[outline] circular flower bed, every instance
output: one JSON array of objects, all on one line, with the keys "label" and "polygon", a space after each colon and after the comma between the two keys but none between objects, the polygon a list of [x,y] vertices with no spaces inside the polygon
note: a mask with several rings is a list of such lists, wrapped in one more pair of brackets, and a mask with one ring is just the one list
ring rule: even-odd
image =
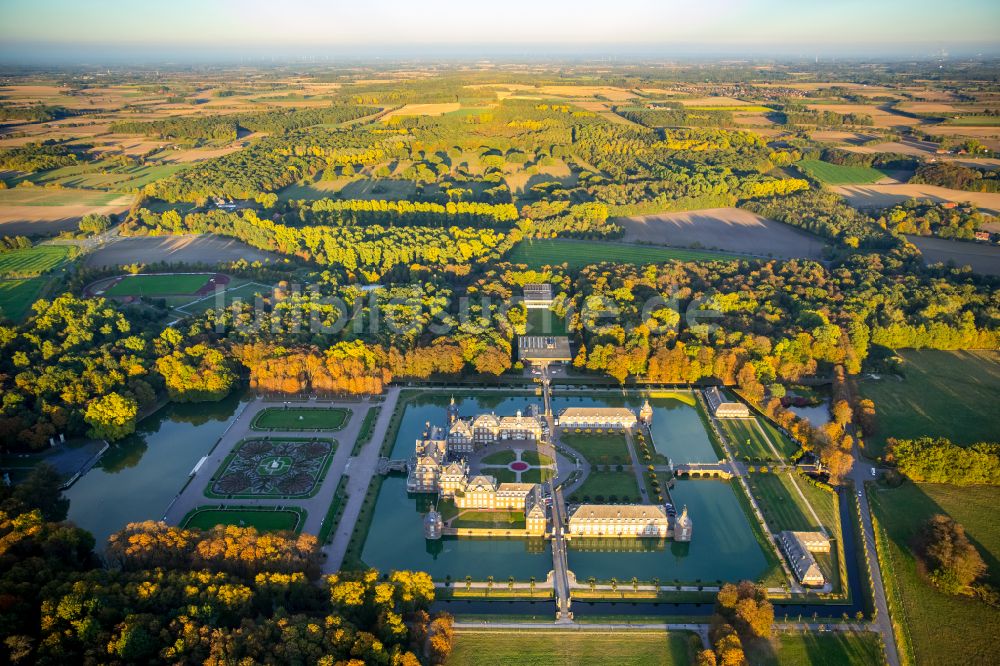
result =
[{"label": "circular flower bed", "polygon": [[509,464],[509,469],[516,472],[521,472],[525,471],[529,469],[529,465],[522,461],[516,461]]}]

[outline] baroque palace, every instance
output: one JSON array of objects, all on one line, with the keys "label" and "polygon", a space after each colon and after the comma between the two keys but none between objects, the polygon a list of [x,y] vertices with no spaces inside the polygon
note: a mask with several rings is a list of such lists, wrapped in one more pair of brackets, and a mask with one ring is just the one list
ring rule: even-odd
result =
[{"label": "baroque palace", "polygon": [[[528,413],[517,412],[515,416],[500,416],[490,413],[468,418],[460,417],[453,397],[448,409],[448,428],[427,424],[421,438],[416,441],[414,454],[407,462],[407,492],[437,494],[440,500],[452,500],[457,508],[485,511],[522,511],[525,516],[525,535],[542,536],[548,532],[548,510],[538,483],[498,483],[495,477],[485,474],[472,474],[465,456],[489,445],[505,441],[533,443],[549,439],[548,424],[534,405],[529,406]],[[608,505],[584,504],[570,510],[567,537],[620,537],[674,539],[678,541],[691,541],[692,522],[685,508],[679,517],[672,505],[640,504],[622,504]],[[628,408],[571,407],[562,411],[557,422],[559,428],[597,428],[634,431],[640,423],[650,425],[653,411],[647,400],[637,414]],[[440,539],[444,528],[441,516],[435,509],[425,517],[424,526],[426,538]]]}]

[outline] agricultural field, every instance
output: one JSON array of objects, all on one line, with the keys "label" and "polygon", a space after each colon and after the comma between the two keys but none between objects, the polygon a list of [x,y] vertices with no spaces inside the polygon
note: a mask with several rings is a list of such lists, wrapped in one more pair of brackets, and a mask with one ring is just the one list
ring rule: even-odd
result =
[{"label": "agricultural field", "polygon": [[689,650],[688,634],[679,632],[664,633],[590,631],[554,632],[524,630],[518,631],[462,631],[457,632],[453,651],[448,666],[506,666],[514,663],[535,666],[600,666],[611,663],[622,666],[684,666],[693,663]]},{"label": "agricultural field", "polygon": [[706,248],[764,256],[820,258],[824,243],[822,239],[779,222],[767,219],[745,210],[734,208],[717,208],[694,211],[673,212],[651,215],[615,218],[615,222],[624,228],[626,241],[668,245],[673,247]]},{"label": "agricultural field", "polygon": [[35,278],[8,280],[0,278],[0,317],[9,319],[13,321],[19,321],[25,318],[30,311],[31,306],[40,296],[48,281],[44,276]]},{"label": "agricultural field", "polygon": [[923,436],[947,437],[959,444],[970,444],[982,441],[996,441],[1000,428],[1000,412],[995,408],[1000,402],[1000,353],[993,351],[960,351],[905,350],[898,352],[904,361],[902,370],[904,377],[883,376],[878,380],[867,378],[860,382],[860,393],[875,402],[877,430],[866,438],[866,453],[871,456],[883,455],[887,437],[912,438]]},{"label": "agricultural field", "polygon": [[[60,168],[31,175],[24,178],[38,185],[56,185],[62,188],[75,188],[97,190],[111,190],[128,193],[140,189],[149,183],[168,176],[182,169],[185,165],[175,164],[149,164],[140,166],[120,167],[98,162]],[[115,200],[114,192],[107,192],[106,195]]]},{"label": "agricultural field", "polygon": [[85,264],[91,267],[111,267],[133,263],[148,264],[163,262],[175,264],[199,264],[214,265],[244,259],[249,262],[259,261],[263,263],[286,260],[274,254],[253,248],[235,239],[208,234],[204,235],[191,234],[185,235],[119,238],[86,255]]},{"label": "agricultural field", "polygon": [[1000,524],[995,520],[997,506],[1000,501],[1000,487],[958,487],[946,485],[906,483],[898,488],[882,488],[870,494],[873,513],[887,538],[879,540],[880,557],[883,562],[883,577],[889,598],[898,600],[893,610],[894,620],[904,627],[901,652],[908,643],[913,659],[912,663],[962,666],[973,663],[992,663],[995,655],[995,639],[1000,633],[1000,610],[977,600],[943,594],[930,585],[910,546],[924,523],[935,514],[946,514],[963,525],[967,534],[989,567],[988,582],[995,587],[1000,586]]},{"label": "agricultural field", "polygon": [[141,274],[125,276],[104,291],[103,295],[111,297],[137,297],[144,296],[149,297],[193,294],[197,293],[207,285],[213,274]]},{"label": "agricultural field", "polygon": [[43,187],[17,187],[0,191],[0,206],[102,206],[128,204],[132,201],[131,197],[125,197],[118,193],[93,190],[65,188]]},{"label": "agricultural field", "polygon": [[300,509],[269,510],[246,508],[248,509],[224,509],[202,508],[193,512],[190,516],[186,518],[181,526],[186,528],[209,529],[218,525],[230,525],[244,527],[253,527],[262,532],[292,530],[298,532],[305,518],[304,511]]},{"label": "agricultural field", "polygon": [[886,178],[891,178],[888,172],[871,167],[859,166],[846,166],[829,163],[821,160],[801,160],[795,165],[808,175],[826,185],[862,184],[875,183]]},{"label": "agricultural field", "polygon": [[252,424],[252,428],[256,430],[338,430],[342,428],[350,416],[350,410],[341,408],[285,408],[266,408],[258,413]]},{"label": "agricultural field", "polygon": [[985,244],[931,237],[917,236],[907,236],[908,240],[917,246],[924,258],[925,263],[930,264],[940,262],[946,263],[951,262],[958,266],[968,266],[975,272],[987,275],[1000,276],[1000,247],[990,244]]},{"label": "agricultural field", "polygon": [[848,185],[831,187],[831,190],[845,197],[852,206],[863,209],[886,208],[913,198],[926,199],[937,202],[974,203],[981,211],[996,215],[1000,213],[1000,193],[976,192],[950,189],[933,185],[915,184],[872,184],[868,185]]},{"label": "agricultural field", "polygon": [[72,256],[76,248],[70,245],[37,245],[32,247],[0,253],[0,277],[32,277],[40,275],[54,269]]},{"label": "agricultural field", "polygon": [[513,248],[508,257],[512,263],[523,263],[532,268],[559,265],[566,263],[570,269],[578,269],[588,265],[605,261],[618,263],[637,264],[661,263],[674,260],[690,261],[735,260],[732,255],[707,251],[674,249],[663,247],[654,247],[597,241],[553,240],[523,241]]}]

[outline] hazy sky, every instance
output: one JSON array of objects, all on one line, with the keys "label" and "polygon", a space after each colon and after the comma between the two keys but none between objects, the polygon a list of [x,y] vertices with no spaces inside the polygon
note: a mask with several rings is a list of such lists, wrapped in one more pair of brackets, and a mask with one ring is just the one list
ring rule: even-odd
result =
[{"label": "hazy sky", "polygon": [[555,51],[606,52],[637,50],[676,55],[685,53],[809,55],[813,53],[925,55],[940,48],[958,53],[1000,53],[1000,0],[511,0],[497,1],[467,0],[0,0],[0,55],[40,55],[77,52],[90,54],[147,53],[348,54],[354,49],[367,53],[380,46],[446,51],[459,45],[468,53],[495,51],[499,45],[530,45]]}]

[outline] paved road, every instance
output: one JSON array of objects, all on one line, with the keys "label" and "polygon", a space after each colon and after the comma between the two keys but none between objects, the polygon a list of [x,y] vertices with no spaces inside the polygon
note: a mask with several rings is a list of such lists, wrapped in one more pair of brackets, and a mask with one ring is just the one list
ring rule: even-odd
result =
[{"label": "paved road", "polygon": [[348,500],[331,543],[322,549],[327,556],[323,568],[323,573],[333,573],[340,569],[366,495],[378,462],[380,449],[386,436],[401,389],[397,387],[391,387],[387,391],[369,441],[362,449],[358,456],[350,459],[349,467],[346,471],[348,478],[347,488]]},{"label": "paved road", "polygon": [[886,659],[889,666],[899,666],[900,662],[897,644],[890,617],[883,582],[883,578],[876,550],[874,531],[865,483],[873,478],[872,473],[873,466],[862,459],[861,452],[855,444],[855,462],[849,476],[854,482],[858,495],[863,533],[864,552],[871,570],[875,605],[877,613],[875,621],[883,638]]}]

